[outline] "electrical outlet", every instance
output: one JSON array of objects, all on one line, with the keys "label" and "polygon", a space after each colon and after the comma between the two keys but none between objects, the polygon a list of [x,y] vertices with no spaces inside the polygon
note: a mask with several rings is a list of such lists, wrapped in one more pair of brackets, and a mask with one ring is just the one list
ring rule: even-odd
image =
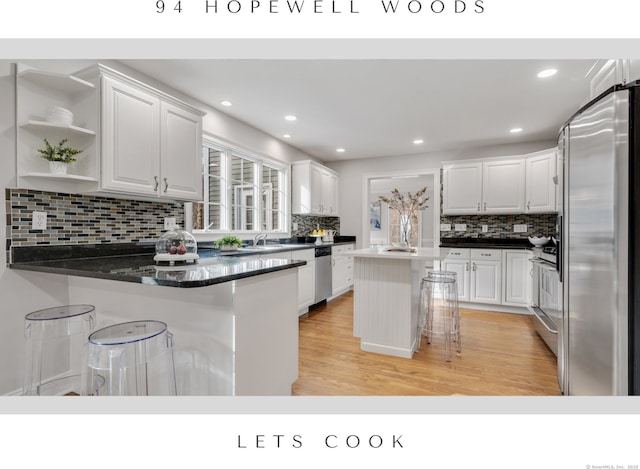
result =
[{"label": "electrical outlet", "polygon": [[451,224],[440,224],[440,231],[445,232],[451,231]]},{"label": "electrical outlet", "polygon": [[298,224],[297,222],[293,222],[292,226],[293,230],[293,231],[297,231],[298,229]]},{"label": "electrical outlet", "polygon": [[515,224],[514,226],[513,224],[514,230],[514,232],[519,233],[526,233],[528,230],[528,228],[526,224]]},{"label": "electrical outlet", "polygon": [[467,227],[467,225],[465,224],[455,224],[455,231],[457,232],[461,232],[466,231]]},{"label": "electrical outlet", "polygon": [[47,227],[47,213],[43,212],[34,211],[32,214],[32,230],[45,230]]},{"label": "electrical outlet", "polygon": [[166,230],[170,230],[176,227],[176,218],[174,217],[165,217],[164,220],[164,229]]},{"label": "electrical outlet", "polygon": [[482,232],[484,233],[488,232],[488,225],[482,225]]}]

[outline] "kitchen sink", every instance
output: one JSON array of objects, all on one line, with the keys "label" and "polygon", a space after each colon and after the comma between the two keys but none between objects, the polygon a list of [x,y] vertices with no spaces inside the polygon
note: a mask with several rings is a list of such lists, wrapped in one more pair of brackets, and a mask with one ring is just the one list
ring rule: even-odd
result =
[{"label": "kitchen sink", "polygon": [[283,245],[277,245],[272,244],[268,245],[258,245],[246,246],[238,249],[238,250],[243,251],[243,250],[250,251],[262,251],[275,250],[282,249],[287,246]]}]

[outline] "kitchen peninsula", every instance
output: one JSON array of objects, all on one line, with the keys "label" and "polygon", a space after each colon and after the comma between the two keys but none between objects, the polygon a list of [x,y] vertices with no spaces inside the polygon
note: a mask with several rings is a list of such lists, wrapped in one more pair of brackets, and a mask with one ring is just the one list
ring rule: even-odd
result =
[{"label": "kitchen peninsula", "polygon": [[435,261],[441,259],[441,250],[436,248],[413,248],[411,252],[402,251],[389,247],[373,247],[353,251],[354,263],[354,336],[361,338],[361,350],[406,358],[411,358],[416,349],[418,317],[420,305],[420,283],[426,268],[432,268]]},{"label": "kitchen peninsula", "polygon": [[171,267],[154,265],[152,253],[139,252],[135,247],[130,251],[109,251],[124,248],[97,245],[84,247],[15,248],[12,268],[36,286],[41,276],[64,275],[68,285],[70,304],[90,304],[96,307],[98,327],[126,321],[151,319],[165,322],[174,337],[174,351],[179,395],[291,395],[291,384],[298,378],[298,334],[297,267],[305,265],[305,261],[266,258],[261,256],[219,256],[216,251],[200,251],[198,263]]}]

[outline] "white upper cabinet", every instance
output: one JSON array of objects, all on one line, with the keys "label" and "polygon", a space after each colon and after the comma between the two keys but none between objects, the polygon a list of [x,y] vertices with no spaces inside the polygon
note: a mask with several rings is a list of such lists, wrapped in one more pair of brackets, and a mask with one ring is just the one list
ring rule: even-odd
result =
[{"label": "white upper cabinet", "polygon": [[444,214],[480,214],[482,195],[482,163],[461,163],[444,165],[443,176],[443,208]]},{"label": "white upper cabinet", "polygon": [[202,152],[202,130],[201,115],[183,107],[167,102],[161,102],[160,122],[161,146],[160,171],[162,178],[160,190],[162,196],[178,199],[199,200],[202,196],[202,176],[203,172],[201,156]]},{"label": "white upper cabinet", "polygon": [[526,213],[538,213],[553,212],[557,211],[557,184],[555,183],[556,169],[556,154],[555,150],[549,150],[526,158]]},{"label": "white upper cabinet", "polygon": [[492,161],[483,163],[482,208],[481,213],[500,213],[504,214],[513,213],[523,213],[525,206],[524,200],[525,162],[521,159],[511,160]]},{"label": "white upper cabinet", "polygon": [[202,112],[153,88],[107,69],[101,70],[102,100],[102,190],[146,196],[163,197],[180,200],[199,200],[202,196]]},{"label": "white upper cabinet", "polygon": [[202,196],[202,118],[204,113],[186,103],[144,83],[102,65],[98,65],[83,71],[80,76],[95,84],[100,92],[100,104],[98,112],[100,119],[100,186],[96,192],[116,193],[146,199],[165,198],[175,200],[199,200]]},{"label": "white upper cabinet", "polygon": [[613,86],[619,84],[623,84],[640,78],[637,74],[637,63],[633,64],[629,59],[601,59],[596,62],[587,75],[590,85],[590,99],[595,98],[602,93]]},{"label": "white upper cabinet", "polygon": [[525,165],[522,159],[494,161],[448,164],[443,166],[443,213],[446,215],[524,213],[524,181]]},{"label": "white upper cabinet", "polygon": [[160,100],[147,92],[108,77],[102,77],[102,189],[121,192],[155,196],[158,192],[160,171]]},{"label": "white upper cabinet", "polygon": [[443,215],[523,214],[528,213],[554,212],[557,210],[556,199],[557,188],[554,180],[556,173],[556,153],[555,148],[518,157],[465,161],[443,165]]},{"label": "white upper cabinet", "polygon": [[330,169],[310,160],[297,161],[292,164],[292,214],[307,214],[323,216],[338,216],[338,175]]}]

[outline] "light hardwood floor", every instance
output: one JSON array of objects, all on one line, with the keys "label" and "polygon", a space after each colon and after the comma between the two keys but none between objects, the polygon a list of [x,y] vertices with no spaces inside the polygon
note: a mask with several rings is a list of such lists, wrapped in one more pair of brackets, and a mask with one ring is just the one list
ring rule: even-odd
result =
[{"label": "light hardwood floor", "polygon": [[438,396],[459,395],[482,396],[525,396],[560,395],[556,374],[556,358],[538,336],[532,326],[530,316],[513,314],[461,309],[462,351],[449,362],[444,361],[443,343],[436,338],[430,346],[423,341],[419,352],[411,359],[400,358],[360,351],[359,338],[353,337],[353,295],[352,291],[300,317],[299,348],[299,378],[292,387],[292,394],[300,396]]}]

